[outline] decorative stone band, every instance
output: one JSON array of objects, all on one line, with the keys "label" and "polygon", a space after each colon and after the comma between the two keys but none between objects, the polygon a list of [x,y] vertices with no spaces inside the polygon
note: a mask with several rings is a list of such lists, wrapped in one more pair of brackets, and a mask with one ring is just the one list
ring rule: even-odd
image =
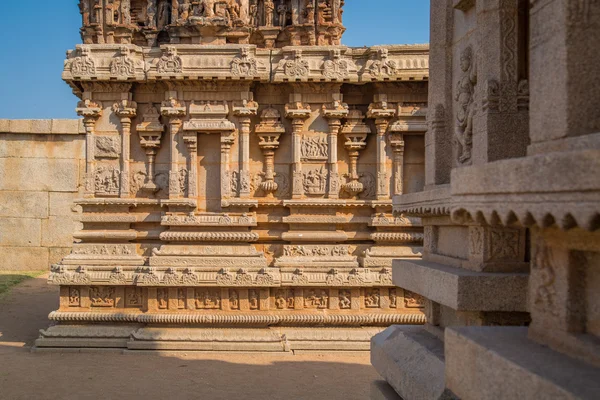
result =
[{"label": "decorative stone band", "polygon": [[372,240],[379,243],[383,242],[398,243],[423,243],[424,234],[415,232],[377,232],[370,235]]},{"label": "decorative stone band", "polygon": [[124,323],[163,324],[196,325],[231,325],[294,326],[298,325],[307,326],[386,326],[396,324],[422,325],[427,321],[423,314],[376,313],[357,315],[330,315],[308,314],[286,314],[282,315],[264,314],[215,315],[174,313],[170,314],[111,313],[73,312],[65,312],[55,311],[49,314],[49,320],[60,322]]},{"label": "decorative stone band", "polygon": [[174,232],[168,231],[160,234],[160,239],[164,241],[173,242],[254,242],[259,239],[259,235],[254,232]]},{"label": "decorative stone band", "polygon": [[245,214],[236,216],[227,214],[221,215],[168,215],[163,217],[161,221],[161,225],[166,226],[237,226],[252,227],[257,225],[256,217]]},{"label": "decorative stone band", "polygon": [[560,229],[567,230],[578,227],[590,231],[600,230],[600,211],[597,204],[587,204],[580,202],[575,202],[568,204],[563,203],[554,207],[547,204],[543,205],[511,202],[507,203],[500,202],[493,205],[478,205],[453,208],[451,212],[452,220],[458,223],[469,223],[475,221],[480,224],[529,227],[536,226],[547,228],[557,225]]}]

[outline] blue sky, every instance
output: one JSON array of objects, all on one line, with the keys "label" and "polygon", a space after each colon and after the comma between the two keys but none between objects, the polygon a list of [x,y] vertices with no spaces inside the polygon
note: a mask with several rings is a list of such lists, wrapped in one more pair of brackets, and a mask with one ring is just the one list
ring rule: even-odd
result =
[{"label": "blue sky", "polygon": [[[20,119],[25,118],[77,118],[74,110],[77,100],[68,86],[60,79],[66,50],[80,43],[79,29],[81,22],[76,0],[30,0],[26,1],[3,1],[0,17],[0,35],[3,39],[3,60],[0,64],[0,118]],[[344,23],[347,28],[342,43],[349,46],[368,46],[380,44],[426,43],[429,39],[429,0],[346,0]]]}]

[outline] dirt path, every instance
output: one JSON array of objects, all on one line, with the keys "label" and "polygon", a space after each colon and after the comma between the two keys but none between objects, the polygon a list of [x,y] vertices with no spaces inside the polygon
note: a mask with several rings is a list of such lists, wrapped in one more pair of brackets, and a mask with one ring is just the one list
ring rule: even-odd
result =
[{"label": "dirt path", "polygon": [[80,354],[74,353],[31,353],[28,348],[38,336],[38,330],[46,326],[48,313],[57,308],[57,288],[46,285],[45,277],[28,280],[16,287],[0,303],[0,399],[22,399],[175,399],[230,400],[273,399],[348,400],[369,398],[370,383],[379,377],[369,364],[369,355],[297,355],[207,354],[196,353],[174,356],[142,355],[126,355],[111,353]]}]

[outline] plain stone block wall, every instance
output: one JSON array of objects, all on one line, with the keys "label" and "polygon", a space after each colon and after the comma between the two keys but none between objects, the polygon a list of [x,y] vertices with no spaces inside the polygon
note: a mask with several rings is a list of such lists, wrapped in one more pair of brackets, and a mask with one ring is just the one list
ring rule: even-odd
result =
[{"label": "plain stone block wall", "polygon": [[0,270],[45,270],[69,253],[73,242],[72,234],[77,228],[79,210],[73,206],[73,200],[79,196],[83,185],[85,162],[85,138],[82,123],[78,120],[0,120]]}]

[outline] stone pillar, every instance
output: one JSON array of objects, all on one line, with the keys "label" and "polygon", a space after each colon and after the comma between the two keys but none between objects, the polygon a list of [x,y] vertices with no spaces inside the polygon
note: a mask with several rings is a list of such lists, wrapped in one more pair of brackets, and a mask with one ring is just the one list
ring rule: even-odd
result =
[{"label": "stone pillar", "polygon": [[390,136],[390,144],[392,148],[393,154],[393,180],[394,184],[393,189],[393,195],[399,195],[403,194],[404,166],[404,138],[402,133],[392,133]]},{"label": "stone pillar", "polygon": [[231,188],[231,173],[229,165],[230,161],[230,151],[235,139],[235,132],[223,132],[221,135],[221,159],[220,168],[221,190],[221,199],[224,200],[230,199],[232,197]]},{"label": "stone pillar", "polygon": [[167,100],[162,103],[161,110],[162,115],[168,120],[170,154],[169,191],[169,199],[175,199],[181,197],[180,188],[179,153],[177,149],[178,135],[182,126],[182,119],[186,114],[186,109],[181,103],[175,100],[176,92],[169,92],[167,95]]},{"label": "stone pillar", "polygon": [[286,117],[292,120],[292,152],[293,156],[292,165],[292,198],[297,199],[304,197],[303,177],[301,157],[301,143],[302,135],[301,135],[306,119],[310,116],[311,112],[310,105],[301,102],[301,95],[292,94],[291,99],[296,102],[286,105]]},{"label": "stone pillar", "polygon": [[377,132],[377,185],[376,196],[379,201],[390,198],[389,185],[389,179],[386,166],[387,159],[386,142],[386,135],[390,120],[397,114],[394,109],[388,108],[387,95],[383,94],[375,95],[375,102],[369,106],[368,117],[374,119]]},{"label": "stone pillar", "polygon": [[184,141],[186,145],[188,152],[188,191],[187,198],[195,198],[198,196],[197,167],[197,152],[198,132],[192,132],[184,136]]},{"label": "stone pillar", "polygon": [[341,119],[348,115],[348,106],[341,101],[341,95],[335,95],[340,98],[339,100],[335,100],[332,104],[323,106],[323,113],[329,124],[328,143],[328,168],[329,172],[327,192],[327,197],[333,199],[339,198],[339,183],[338,160],[337,147],[338,149],[338,136],[341,126]]},{"label": "stone pillar", "polygon": [[96,167],[95,154],[95,125],[101,115],[102,110],[100,105],[91,101],[91,95],[88,93],[84,93],[84,100],[80,101],[76,110],[78,115],[83,117],[86,134],[86,172],[85,197],[94,197],[95,193],[94,183],[95,165]]},{"label": "stone pillar", "polygon": [[129,184],[130,176],[130,153],[131,119],[136,116],[137,108],[137,104],[130,100],[122,100],[121,102],[117,103],[113,106],[113,110],[118,117],[120,118],[122,130],[121,135],[121,158],[120,162],[121,166],[120,187],[120,198],[126,198],[130,196]]},{"label": "stone pillar", "polygon": [[250,131],[251,117],[256,115],[258,107],[258,104],[252,101],[244,101],[241,105],[233,107],[234,114],[238,117],[240,125],[240,138],[239,143],[240,169],[239,184],[240,192],[239,194],[240,198],[250,198],[250,192]]}]

